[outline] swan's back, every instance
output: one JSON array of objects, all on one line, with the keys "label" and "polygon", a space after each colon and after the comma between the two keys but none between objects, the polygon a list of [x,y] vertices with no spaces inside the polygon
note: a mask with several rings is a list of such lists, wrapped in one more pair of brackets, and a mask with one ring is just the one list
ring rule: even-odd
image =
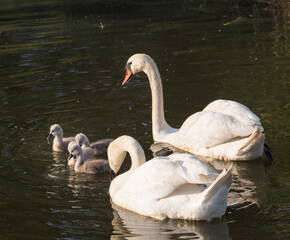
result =
[{"label": "swan's back", "polygon": [[244,123],[250,125],[257,125],[259,126],[261,131],[263,131],[263,127],[261,125],[260,118],[255,114],[246,106],[242,104],[235,101],[218,99],[212,102],[206,106],[203,110],[204,111],[209,111],[218,112],[232,116]]},{"label": "swan's back", "polygon": [[[225,172],[215,180],[216,176],[208,167],[201,164],[194,163],[194,159],[188,159],[182,160],[176,155],[169,157],[158,157],[146,162],[134,171],[111,196],[114,203],[125,208],[143,215],[149,216],[160,219],[167,218],[198,219],[196,220],[210,220],[216,217],[221,217],[225,212],[227,205],[227,196],[231,180],[230,172],[227,177]],[[211,184],[208,191],[205,184]],[[204,173],[208,174],[205,182]],[[196,168],[199,164],[203,169]],[[182,153],[179,157],[185,156]],[[118,180],[118,176],[115,180],[114,181]]]},{"label": "swan's back", "polygon": [[132,195],[144,197],[144,193],[153,197],[159,199],[168,195],[177,187],[183,184],[189,183],[192,184],[204,184],[211,183],[215,180],[216,175],[209,167],[195,158],[190,156],[190,154],[182,154],[176,153],[165,157],[158,157],[148,161],[139,167],[132,173],[124,184],[121,190],[122,194]]},{"label": "swan's back", "polygon": [[240,121],[236,118],[230,115],[218,112],[208,111],[202,111],[194,114],[187,118],[181,127],[177,134],[180,136],[177,140],[179,144],[184,144],[185,149],[187,145],[190,146],[194,146],[197,150],[203,147],[208,148],[223,144],[237,137],[245,137],[250,136],[253,132],[255,125],[247,125]]},{"label": "swan's back", "polygon": [[[117,173],[125,158],[127,152],[129,152],[132,162],[130,170],[116,177],[111,183],[109,192],[113,203],[127,209],[143,215],[153,217],[158,219],[171,218],[193,219],[200,220],[209,220],[216,217],[220,217],[225,213],[227,205],[226,201],[231,179],[224,173],[216,178],[216,174],[205,164],[189,154],[183,154],[177,153],[167,156],[154,158],[146,162],[144,152],[141,155],[142,148],[136,140],[128,136],[121,136],[110,144],[108,153],[110,166],[115,173]],[[210,184],[207,192],[206,184]]]}]

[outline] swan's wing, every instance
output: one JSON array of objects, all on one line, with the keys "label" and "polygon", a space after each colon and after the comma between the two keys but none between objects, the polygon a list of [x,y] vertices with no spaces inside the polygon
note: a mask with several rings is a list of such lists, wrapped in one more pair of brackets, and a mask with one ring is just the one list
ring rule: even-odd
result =
[{"label": "swan's wing", "polygon": [[201,161],[197,159],[194,155],[187,153],[174,153],[168,156],[167,157],[167,158],[173,161],[177,161],[179,165],[183,170],[186,175],[184,176],[188,176],[188,182],[193,183],[199,183],[201,184],[212,183],[216,176],[220,175],[218,174],[213,172],[210,167]]},{"label": "swan's wing", "polygon": [[236,138],[241,138],[250,136],[254,132],[255,125],[249,125],[244,123],[229,115],[221,113],[215,112],[206,111],[202,111],[194,114],[187,118],[181,127],[178,134],[182,137],[180,140],[184,145],[194,145],[197,147],[211,147],[219,145],[230,141]]},{"label": "swan's wing", "polygon": [[[164,157],[159,157],[151,160],[142,165],[133,172],[124,184],[122,188],[122,194],[127,196],[131,196],[143,198],[149,198],[160,199],[168,195],[174,191],[179,187],[184,184],[188,183],[195,184],[203,184],[207,183],[214,181],[215,175],[209,168],[199,165],[203,168],[197,169],[198,165],[195,161],[200,161],[196,159],[194,160],[170,160],[170,158]],[[204,181],[205,177],[203,176],[207,176],[206,181]]]},{"label": "swan's wing", "polygon": [[246,106],[242,104],[235,101],[225,100],[216,100],[207,105],[203,110],[204,111],[210,111],[223,113],[232,116],[242,122],[249,125],[256,125],[260,126],[260,130],[263,131],[263,127],[261,125],[260,118],[255,114]]}]

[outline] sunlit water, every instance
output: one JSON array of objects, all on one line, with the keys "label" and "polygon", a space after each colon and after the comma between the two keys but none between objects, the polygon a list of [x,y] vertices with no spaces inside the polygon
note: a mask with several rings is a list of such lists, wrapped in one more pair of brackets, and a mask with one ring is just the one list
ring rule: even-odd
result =
[{"label": "sunlit water", "polygon": [[[289,3],[282,1],[278,4],[261,4],[237,5],[229,1],[219,1],[208,3],[187,1],[140,3],[133,1],[62,1],[1,1],[0,10],[0,127],[1,150],[0,171],[0,239],[197,239],[285,239],[289,238],[290,183],[289,178],[289,39]],[[275,151],[277,160],[270,166],[265,157],[249,163],[233,163],[234,180],[229,196],[230,205],[226,215],[221,219],[209,223],[167,220],[159,221],[144,217],[112,206],[108,194],[109,174],[91,176],[76,173],[67,166],[67,154],[53,152],[46,139],[51,124],[58,123],[63,127],[65,136],[72,136],[80,132],[86,133],[91,141],[106,138],[115,138],[124,134],[133,136],[142,144],[148,160],[153,156],[149,148],[153,142],[151,132],[151,98],[149,85],[144,74],[137,76],[125,87],[120,86],[124,76],[123,68],[129,56],[138,52],[148,53],[156,61],[163,79],[166,119],[172,126],[177,127],[191,114],[202,109],[211,101],[219,98],[236,100],[248,106],[260,117],[265,129],[266,141]],[[229,167],[229,163],[210,160],[208,164],[217,172]]]}]

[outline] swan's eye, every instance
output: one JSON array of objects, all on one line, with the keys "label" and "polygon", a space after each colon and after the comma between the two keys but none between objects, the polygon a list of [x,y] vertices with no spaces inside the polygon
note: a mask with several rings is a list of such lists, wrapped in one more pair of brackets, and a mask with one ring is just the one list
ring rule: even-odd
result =
[{"label": "swan's eye", "polygon": [[128,62],[125,67],[124,70],[129,69],[131,72],[131,68],[132,62]]}]

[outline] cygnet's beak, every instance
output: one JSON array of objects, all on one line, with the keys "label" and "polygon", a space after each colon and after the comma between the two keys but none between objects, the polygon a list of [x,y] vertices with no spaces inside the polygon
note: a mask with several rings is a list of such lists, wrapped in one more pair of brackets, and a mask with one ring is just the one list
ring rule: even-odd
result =
[{"label": "cygnet's beak", "polygon": [[47,142],[49,143],[49,139],[54,136],[50,133],[47,138]]},{"label": "cygnet's beak", "polygon": [[128,68],[126,68],[126,75],[124,80],[122,84],[124,86],[128,81],[129,83],[129,81],[133,76],[133,75],[132,71]]},{"label": "cygnet's beak", "polygon": [[68,160],[71,160],[71,158],[74,158],[74,155],[72,154],[70,154]]}]

